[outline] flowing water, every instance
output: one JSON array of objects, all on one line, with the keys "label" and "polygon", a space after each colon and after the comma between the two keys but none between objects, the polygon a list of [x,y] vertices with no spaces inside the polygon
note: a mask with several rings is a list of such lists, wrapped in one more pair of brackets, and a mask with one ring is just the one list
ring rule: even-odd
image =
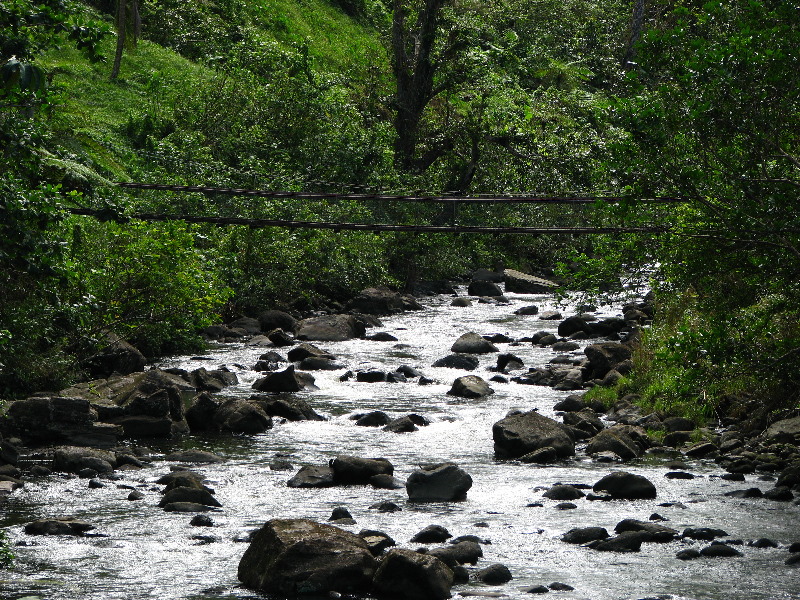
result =
[{"label": "flowing water", "polygon": [[[281,423],[262,435],[189,437],[171,443],[150,445],[156,460],[143,470],[123,472],[124,478],[101,489],[88,489],[86,479],[59,475],[31,480],[13,495],[0,514],[0,526],[7,527],[17,558],[14,569],[0,572],[0,599],[31,597],[50,600],[95,599],[210,599],[263,597],[238,585],[237,564],[247,545],[240,540],[270,518],[305,517],[325,522],[334,507],[347,506],[358,524],[348,530],[380,529],[404,547],[419,547],[408,540],[429,523],[443,525],[455,536],[471,534],[487,539],[481,564],[504,563],[515,578],[501,587],[471,583],[453,587],[454,596],[466,591],[498,592],[513,598],[530,598],[525,588],[559,581],[573,586],[573,591],[551,592],[545,597],[601,600],[667,597],[675,599],[776,600],[800,598],[800,570],[785,566],[786,544],[800,540],[800,507],[787,503],[725,497],[725,491],[755,486],[767,489],[775,484],[750,476],[745,484],[718,479],[722,471],[711,461],[691,461],[694,480],[667,480],[665,461],[652,458],[626,464],[623,469],[647,476],[658,488],[658,498],[646,501],[591,502],[582,498],[573,510],[556,510],[556,502],[541,498],[544,489],[558,482],[592,484],[619,466],[595,463],[584,456],[551,467],[494,461],[491,427],[511,409],[536,409],[553,417],[553,405],[566,394],[545,387],[492,383],[495,394],[476,401],[447,396],[452,381],[465,372],[431,367],[463,332],[504,333],[517,340],[541,329],[555,329],[555,323],[513,314],[516,308],[533,303],[548,310],[551,297],[510,295],[511,305],[476,304],[465,308],[451,308],[449,296],[424,300],[425,310],[383,319],[382,331],[391,332],[400,342],[351,341],[319,344],[353,370],[374,367],[389,371],[403,364],[413,366],[438,382],[433,385],[339,382],[342,371],[314,373],[319,390],[300,394],[328,421]],[[469,473],[475,481],[464,503],[407,504],[405,490],[388,491],[356,486],[317,490],[288,488],[285,483],[295,471],[270,470],[269,465],[279,454],[295,465],[323,464],[338,454],[387,458],[395,465],[395,476],[403,480],[419,464],[453,460]],[[738,546],[744,557],[679,561],[674,554],[695,542],[648,543],[637,553],[623,554],[600,552],[560,542],[559,536],[575,526],[602,526],[611,531],[622,518],[648,519],[655,511],[670,520],[664,524],[679,530],[694,526],[717,527],[744,541],[765,537],[781,542],[779,550]],[[190,515],[164,512],[156,506],[161,496],[155,480],[170,469],[162,454],[192,446],[222,455],[225,463],[200,467],[224,508],[212,514],[216,527],[190,527]],[[225,365],[236,372],[241,384],[224,392],[248,396],[258,374],[248,369],[265,350],[240,344],[217,347],[202,358],[178,357],[160,365],[190,369]],[[88,521],[102,537],[71,538],[26,536],[23,523],[51,516],[70,516]],[[379,409],[400,417],[410,412],[426,415],[432,424],[413,433],[397,434],[355,425],[350,415]],[[500,350],[521,356],[527,367],[544,365],[555,355],[550,348],[500,344]],[[403,507],[400,513],[379,513],[369,506],[388,499]],[[496,357],[484,356],[476,373],[488,380]],[[131,486],[145,493],[143,501],[127,501]],[[215,537],[211,541],[192,538],[199,535]]]}]

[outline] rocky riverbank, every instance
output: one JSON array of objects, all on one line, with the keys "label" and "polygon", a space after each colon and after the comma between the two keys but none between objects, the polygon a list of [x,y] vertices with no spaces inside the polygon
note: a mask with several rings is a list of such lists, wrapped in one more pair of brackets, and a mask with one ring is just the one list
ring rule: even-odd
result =
[{"label": "rocky riverbank", "polygon": [[[658,413],[643,413],[629,397],[610,408],[583,400],[583,391],[595,385],[610,385],[631,368],[630,358],[640,330],[653,315],[648,301],[625,306],[620,316],[595,317],[587,306],[567,317],[527,304],[511,311],[537,323],[531,335],[516,337],[479,330],[453,336],[449,351],[427,365],[403,363],[392,369],[363,366],[326,349],[326,345],[355,339],[386,347],[399,341],[393,334],[382,330],[381,318],[423,308],[417,301],[385,290],[366,290],[345,312],[299,319],[276,311],[212,328],[207,333],[225,343],[243,344],[260,353],[253,364],[210,369],[165,368],[118,375],[12,403],[3,422],[2,487],[12,494],[29,478],[77,476],[91,489],[114,487],[127,490],[131,504],[158,493],[158,508],[169,513],[196,512],[197,526],[214,525],[214,513],[227,511],[199,466],[223,459],[207,452],[157,453],[143,445],[169,437],[213,435],[257,436],[296,421],[325,422],[332,417],[313,403],[317,379],[329,373],[351,386],[446,386],[453,402],[489,402],[507,386],[548,388],[562,393],[551,417],[536,407],[510,411],[492,424],[489,455],[502,462],[545,471],[565,465],[593,465],[581,482],[556,482],[540,490],[541,498],[527,503],[530,509],[553,507],[564,514],[591,504],[631,502],[631,514],[639,511],[637,501],[659,500],[660,482],[633,472],[641,461],[655,461],[668,469],[663,476],[674,482],[696,479],[691,467],[698,461],[717,463],[723,472],[717,478],[740,486],[725,493],[739,500],[796,506],[800,482],[800,418],[782,419],[757,432],[750,421],[729,416],[700,428],[685,419]],[[480,560],[484,540],[478,536],[430,548],[427,544],[445,542],[450,538],[404,535],[412,546],[400,549],[388,533],[370,528],[355,534],[343,530],[353,518],[340,515],[324,527],[307,519],[271,520],[254,535],[237,571],[245,585],[279,593],[350,592],[392,596],[400,589],[414,590],[412,597],[449,598],[452,586],[474,580],[484,586],[508,584],[514,573],[502,564]],[[378,503],[369,509],[388,515],[404,503],[442,503],[455,511],[469,499],[474,474],[457,460],[422,465],[398,464],[384,458],[339,452],[328,461],[299,466],[277,455],[268,466],[274,471],[292,470],[283,485],[298,490],[350,489],[395,490],[394,502]],[[680,530],[664,524],[665,517],[654,512],[649,518],[627,517],[604,527],[582,527],[580,521],[558,535],[563,545],[578,545],[592,551],[639,552],[652,543],[670,549],[674,559],[737,556],[742,546],[783,550],[787,569],[798,562],[796,540],[759,538],[740,540],[704,522]],[[365,432],[377,428],[398,440],[435,422],[429,415],[377,410],[348,414],[348,421]],[[71,516],[28,522],[26,535],[95,535],[91,522]],[[482,275],[467,290],[482,295],[454,297],[451,312],[479,303],[494,306],[511,306],[500,287]],[[510,273],[505,283],[527,294],[542,294],[545,283]],[[520,349],[534,347],[554,352],[547,364],[527,365]],[[577,582],[528,585],[526,593],[565,592]],[[171,470],[142,487],[121,482],[171,466]],[[250,373],[256,374],[247,395],[227,392]],[[298,558],[296,546],[315,549],[306,565]],[[451,381],[438,381],[440,370],[454,375]],[[352,556],[338,568],[332,556]],[[757,486],[745,484],[754,477],[762,482]]]}]

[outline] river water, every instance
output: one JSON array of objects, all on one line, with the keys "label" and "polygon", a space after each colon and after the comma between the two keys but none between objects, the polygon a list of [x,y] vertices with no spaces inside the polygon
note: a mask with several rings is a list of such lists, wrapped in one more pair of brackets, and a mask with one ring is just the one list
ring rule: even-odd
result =
[{"label": "river water", "polygon": [[[415,548],[409,538],[428,524],[443,525],[455,536],[472,534],[488,540],[480,566],[503,562],[515,578],[501,587],[472,583],[453,587],[453,593],[485,591],[519,599],[532,597],[523,589],[559,581],[574,587],[573,591],[552,591],[544,597],[599,600],[651,598],[730,600],[784,600],[800,598],[800,571],[784,565],[787,544],[800,540],[800,508],[794,504],[723,496],[726,491],[748,487],[772,488],[775,484],[749,475],[746,484],[718,479],[722,472],[712,461],[689,461],[694,480],[667,480],[665,459],[645,458],[621,468],[647,476],[659,490],[656,500],[607,502],[575,501],[576,510],[560,510],[541,493],[555,483],[591,484],[618,467],[594,462],[584,456],[551,467],[494,461],[491,427],[511,409],[536,409],[553,417],[553,405],[566,394],[545,387],[492,383],[495,394],[476,401],[447,396],[452,381],[465,372],[431,367],[463,332],[504,333],[516,340],[542,329],[555,330],[556,322],[512,314],[522,305],[537,304],[543,311],[553,307],[551,297],[508,294],[510,305],[478,304],[464,308],[450,307],[451,297],[441,296],[423,300],[425,310],[383,319],[381,330],[393,334],[399,342],[352,341],[320,344],[350,369],[416,367],[438,383],[432,385],[340,382],[341,371],[314,373],[319,391],[300,393],[328,421],[281,423],[266,433],[252,436],[189,436],[170,443],[149,445],[156,460],[143,470],[123,472],[124,478],[99,489],[88,489],[87,481],[70,475],[33,479],[13,495],[0,516],[0,526],[6,527],[17,555],[15,568],[0,572],[0,598],[166,600],[263,598],[237,584],[237,565],[248,544],[240,540],[268,519],[305,517],[325,522],[335,507],[347,506],[357,523],[348,530],[379,529],[393,537],[400,546]],[[471,475],[474,482],[466,501],[457,503],[407,504],[405,490],[389,491],[357,486],[316,490],[287,488],[286,483],[300,465],[325,463],[337,454],[389,458],[399,479],[405,479],[418,464],[453,460]],[[716,527],[743,541],[741,558],[677,561],[676,552],[697,542],[649,543],[637,554],[599,552],[559,541],[563,533],[578,526],[602,526],[611,531],[622,518],[648,519],[655,511],[669,520],[663,523],[680,531],[687,527]],[[170,469],[162,454],[190,446],[214,452],[226,459],[222,464],[200,466],[224,508],[212,514],[214,528],[189,526],[191,515],[164,512],[156,506],[161,496],[155,480]],[[233,343],[210,350],[204,357],[177,357],[159,365],[191,369],[225,365],[237,373],[241,384],[224,392],[247,395],[258,374],[248,369],[265,349]],[[102,537],[68,538],[26,536],[22,528],[27,521],[50,516],[70,516],[91,522]],[[398,417],[414,411],[432,422],[414,433],[395,434],[355,425],[350,415],[378,409]],[[514,352],[529,367],[544,365],[555,356],[552,349],[499,343],[500,352]],[[403,507],[400,513],[380,513],[369,506],[388,499]],[[765,537],[779,541],[781,549],[756,549],[746,541]],[[487,355],[475,373],[489,379],[496,356]],[[268,464],[282,455],[296,467],[291,471],[271,470]],[[145,493],[143,501],[127,501],[131,486]]]}]

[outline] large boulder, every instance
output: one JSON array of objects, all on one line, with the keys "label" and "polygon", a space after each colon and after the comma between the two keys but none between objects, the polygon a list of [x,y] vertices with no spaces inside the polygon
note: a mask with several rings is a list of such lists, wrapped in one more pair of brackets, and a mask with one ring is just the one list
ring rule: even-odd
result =
[{"label": "large boulder", "polygon": [[506,292],[526,294],[545,294],[553,292],[558,286],[556,283],[548,280],[514,270],[510,269],[504,269],[504,275]]},{"label": "large boulder", "polygon": [[601,379],[612,370],[616,368],[619,364],[631,358],[631,348],[624,344],[613,342],[588,345],[584,350],[588,360],[588,379]]},{"label": "large boulder", "polygon": [[331,487],[335,485],[333,468],[329,466],[307,465],[301,468],[287,483],[287,487],[298,488],[318,488]]},{"label": "large boulder", "polygon": [[502,283],[504,280],[504,275],[502,271],[493,271],[483,268],[477,268],[472,274],[471,281],[488,281],[496,283]]},{"label": "large boulder", "polygon": [[295,332],[298,324],[294,317],[285,312],[278,310],[267,310],[258,315],[258,320],[260,324],[261,331],[269,332],[276,329],[280,329],[286,332]]},{"label": "large boulder", "polygon": [[379,597],[396,598],[406,600],[442,600],[451,597],[450,589],[453,584],[454,575],[452,570],[440,560],[433,556],[422,554],[406,549],[392,549],[386,554],[375,574],[374,581],[374,590]]},{"label": "large boulder", "polygon": [[339,455],[331,461],[330,465],[333,470],[335,483],[346,485],[350,484],[363,485],[370,484],[370,480],[373,476],[385,474],[391,476],[394,471],[393,465],[387,460],[383,458],[378,458],[370,459],[347,455]]},{"label": "large boulder", "polygon": [[575,444],[562,425],[557,422],[534,411],[530,411],[511,415],[495,423],[492,429],[495,454],[496,458],[518,458],[544,447],[552,447],[560,459],[575,455]]},{"label": "large boulder", "polygon": [[273,427],[272,420],[256,402],[232,398],[223,402],[214,413],[213,420],[216,429],[234,433],[255,434],[264,432]]},{"label": "large boulder", "polygon": [[615,426],[611,428],[603,430],[593,437],[587,446],[586,453],[590,455],[599,454],[605,452],[612,452],[619,456],[623,461],[631,460],[641,456],[642,453],[640,448],[632,438],[626,433],[625,428],[630,426]]},{"label": "large boulder", "polygon": [[470,371],[475,369],[479,366],[479,361],[477,357],[461,354],[452,354],[435,361],[432,365],[433,367],[442,368],[450,368]]},{"label": "large boulder", "polygon": [[162,508],[174,503],[187,503],[200,504],[206,506],[217,507],[221,506],[220,502],[206,489],[192,485],[188,486],[182,486],[174,487],[165,492],[161,500],[159,501],[158,506]]},{"label": "large boulder", "polygon": [[347,308],[360,313],[387,316],[401,312],[406,309],[403,298],[399,293],[384,286],[378,286],[364,289],[355,297],[347,303]]},{"label": "large boulder", "polygon": [[615,526],[615,533],[622,533],[628,531],[644,531],[650,533],[654,542],[669,542],[679,538],[680,534],[677,530],[671,528],[660,524],[649,521],[642,521],[634,519],[624,519]]},{"label": "large boulder", "polygon": [[498,348],[492,343],[481,336],[474,332],[468,332],[458,338],[451,348],[451,352],[467,354],[479,354],[499,352]]},{"label": "large boulder", "polygon": [[767,443],[783,443],[796,444],[800,443],[800,417],[793,417],[795,418],[786,419],[773,423],[761,436]]},{"label": "large boulder", "polygon": [[221,403],[209,394],[204,392],[194,397],[191,402],[185,413],[186,420],[191,432],[211,430],[215,429],[214,416]]},{"label": "large boulder", "polygon": [[587,320],[579,315],[575,315],[567,318],[559,324],[557,332],[560,337],[568,337],[576,333],[581,332],[590,335],[592,332],[590,324]]},{"label": "large boulder", "polygon": [[299,340],[314,341],[345,341],[351,339],[364,337],[366,329],[362,321],[351,315],[326,315],[302,320],[299,324],[296,336]]},{"label": "large boulder", "polygon": [[126,375],[136,372],[143,371],[146,364],[146,357],[135,347],[115,334],[109,332],[105,337],[105,345],[102,349],[85,361],[84,366],[92,378],[107,378],[113,374]]},{"label": "large boulder", "polygon": [[477,375],[467,375],[458,378],[454,381],[451,388],[446,394],[466,398],[481,398],[493,394],[494,390],[489,386],[487,382]]},{"label": "large boulder", "polygon": [[472,281],[468,287],[468,293],[470,296],[489,297],[498,297],[503,295],[502,289],[495,283],[488,281]]},{"label": "large boulder", "polygon": [[[159,369],[152,369],[145,372],[79,384],[61,392],[79,395],[89,400],[96,411],[100,421],[121,425],[127,437],[142,437],[149,436],[164,437],[189,432],[189,427],[185,420],[184,402],[196,394],[195,384],[189,382],[191,375],[183,371],[171,372]],[[234,374],[228,373],[226,377]]]},{"label": "large boulder", "polygon": [[294,365],[290,365],[286,370],[270,373],[264,377],[257,380],[253,383],[252,388],[260,392],[296,392],[308,389],[317,389],[314,383],[314,377],[308,373],[298,372],[295,371]]},{"label": "large boulder", "polygon": [[70,446],[57,448],[53,455],[53,470],[58,472],[77,473],[84,469],[88,468],[93,470],[100,474],[106,475],[112,473],[117,463],[116,457],[113,452],[98,449]]},{"label": "large boulder", "polygon": [[6,432],[21,439],[27,444],[64,444],[87,445],[102,447],[111,447],[116,445],[123,432],[121,427],[98,421],[98,413],[85,398],[56,396],[54,397],[34,397],[10,403],[4,415],[0,420],[0,426]]},{"label": "large boulder", "polygon": [[30,535],[51,535],[74,536],[82,536],[88,531],[94,529],[94,526],[86,522],[75,519],[71,517],[61,517],[50,519],[42,519],[26,524],[24,528],[25,532]]},{"label": "large boulder", "polygon": [[269,397],[267,398],[258,397],[250,399],[257,403],[269,417],[277,417],[285,419],[289,421],[302,421],[306,420],[315,421],[322,421],[326,419],[316,412],[308,402],[300,398],[288,397]]},{"label": "large boulder", "polygon": [[344,593],[362,593],[369,590],[377,564],[365,541],[358,536],[333,526],[302,519],[272,519],[253,535],[250,545],[243,555],[238,567],[238,578],[245,586],[276,595],[291,596],[308,594],[325,595],[331,592]]},{"label": "large boulder", "polygon": [[405,483],[410,502],[444,502],[465,500],[467,492],[472,486],[472,477],[452,462],[422,467],[412,472]]},{"label": "large boulder", "polygon": [[300,362],[308,358],[315,357],[333,359],[336,357],[326,351],[310,343],[304,342],[291,349],[286,356],[290,362]]},{"label": "large boulder", "polygon": [[655,486],[648,479],[643,476],[626,472],[618,471],[610,474],[604,477],[592,487],[595,492],[607,492],[613,499],[652,499],[656,497],[657,493]]}]

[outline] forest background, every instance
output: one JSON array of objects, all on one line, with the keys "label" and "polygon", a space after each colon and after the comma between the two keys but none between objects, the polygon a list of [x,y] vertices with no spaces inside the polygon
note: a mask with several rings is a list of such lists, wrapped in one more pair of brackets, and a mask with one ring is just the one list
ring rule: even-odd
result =
[{"label": "forest background", "polygon": [[[800,187],[800,4],[778,0],[678,1],[568,0],[203,0],[0,0],[0,399],[55,389],[87,376],[87,361],[116,333],[152,357],[198,349],[200,329],[214,322],[270,308],[304,310],[346,298],[369,284],[409,288],[417,281],[456,277],[482,266],[502,265],[549,274],[601,300],[613,298],[625,280],[646,278],[654,288],[658,312],[635,355],[634,371],[613,389],[596,392],[610,401],[630,392],[656,408],[702,417],[727,411],[798,409],[800,368],[800,219],[797,200]],[[573,237],[343,232],[141,222],[129,216],[138,212],[344,222],[513,226],[656,225],[662,233]],[[311,192],[425,194],[532,194],[621,198],[584,207],[510,204],[460,206],[348,200],[320,201],[126,190],[112,184],[127,181]],[[682,198],[681,204],[655,205],[643,201],[655,197]],[[72,215],[79,208],[100,211],[100,220]]]}]

